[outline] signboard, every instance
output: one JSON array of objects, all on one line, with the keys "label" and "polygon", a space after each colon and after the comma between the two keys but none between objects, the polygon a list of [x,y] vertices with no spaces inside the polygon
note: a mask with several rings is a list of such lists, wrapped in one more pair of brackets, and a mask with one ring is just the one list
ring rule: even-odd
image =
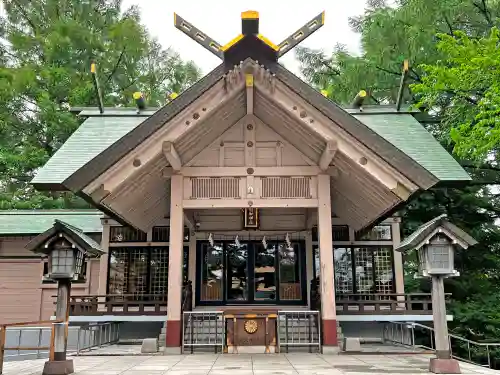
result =
[{"label": "signboard", "polygon": [[244,219],[244,223],[243,225],[245,229],[258,229],[259,225],[259,210],[256,208],[245,208],[243,209]]}]

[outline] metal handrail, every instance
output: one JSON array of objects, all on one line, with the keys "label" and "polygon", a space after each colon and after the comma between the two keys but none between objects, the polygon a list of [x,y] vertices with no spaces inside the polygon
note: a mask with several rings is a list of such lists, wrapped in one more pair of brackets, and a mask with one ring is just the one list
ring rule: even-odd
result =
[{"label": "metal handrail", "polygon": [[[48,321],[40,321],[20,322],[5,324],[0,325],[0,375],[3,373],[4,354],[6,350],[17,350],[18,352],[23,351],[37,351],[38,356],[41,350],[49,350],[52,358],[54,350],[54,338],[55,326],[59,324],[67,324],[67,322],[63,320],[50,320]],[[51,326],[51,336],[49,346],[41,346],[41,332],[38,341],[38,346],[29,347],[25,347],[21,346],[22,330],[20,330],[19,338],[19,342],[18,346],[12,347],[6,347],[6,336],[7,328],[16,327],[28,327],[30,326]],[[42,330],[40,327],[40,332]]]},{"label": "metal handrail", "polygon": [[[408,323],[400,322],[388,322],[384,327],[383,335],[384,341],[390,341],[398,344],[435,351],[434,332],[434,328],[423,324],[412,322]],[[492,368],[492,358],[490,348],[500,348],[500,343],[494,343],[479,342],[452,334],[448,334],[449,345],[452,358],[473,364],[479,365],[485,367]],[[430,333],[430,346],[422,344],[417,344],[415,338],[415,328],[420,328]],[[475,346],[485,348],[487,361],[487,365],[481,363],[473,360],[473,350],[470,346]],[[453,353],[452,338],[466,345],[467,351],[467,358],[462,357],[455,353]],[[398,326],[402,330],[394,335],[394,329],[391,329],[394,339],[387,337],[387,333],[389,330],[389,324],[393,328]],[[405,329],[410,330],[411,336],[405,335],[404,332]]]},{"label": "metal handrail", "polygon": [[[87,324],[78,328],[77,339],[76,355],[79,356],[81,352],[87,350],[89,351],[97,347],[101,347],[104,345],[111,345],[118,342],[120,337],[120,323],[116,322],[105,322],[107,323],[91,324]],[[81,337],[83,332],[83,338]]]}]

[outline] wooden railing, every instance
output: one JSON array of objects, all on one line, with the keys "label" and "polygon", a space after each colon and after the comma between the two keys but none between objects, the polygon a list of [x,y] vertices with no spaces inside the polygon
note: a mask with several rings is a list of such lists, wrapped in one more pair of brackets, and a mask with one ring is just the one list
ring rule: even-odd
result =
[{"label": "wooden railing", "polygon": [[96,295],[74,296],[70,296],[70,315],[90,316],[101,315],[166,315],[167,297],[162,295],[151,295],[145,294],[141,295],[133,294],[125,294],[123,295]]},{"label": "wooden railing", "polygon": [[336,296],[336,304],[337,314],[342,315],[428,315],[432,314],[432,297],[430,293],[391,294],[344,294]]},{"label": "wooden railing", "polygon": [[[24,322],[4,324],[0,325],[0,375],[3,373],[3,367],[4,357],[5,351],[9,350],[22,351],[40,351],[45,350],[50,352],[49,356],[52,361],[54,358],[54,348],[55,326],[58,324],[66,324],[66,322],[62,320],[51,320],[47,321],[42,321]],[[20,339],[17,346],[7,347],[6,344],[6,334],[8,328],[23,327],[51,327],[51,335],[50,339],[49,346],[21,346]],[[37,342],[41,342],[41,337],[39,337]],[[40,329],[40,335],[42,334]]]}]

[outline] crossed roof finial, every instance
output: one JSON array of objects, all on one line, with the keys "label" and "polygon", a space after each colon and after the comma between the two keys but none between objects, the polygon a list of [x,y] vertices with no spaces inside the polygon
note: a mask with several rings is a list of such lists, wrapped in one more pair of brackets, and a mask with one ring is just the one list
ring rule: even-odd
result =
[{"label": "crossed roof finial", "polygon": [[325,15],[324,11],[316,16],[277,45],[273,43],[266,37],[259,33],[259,12],[250,10],[241,13],[242,25],[241,34],[225,45],[222,45],[194,26],[178,15],[174,13],[174,23],[176,28],[180,30],[206,49],[224,61],[242,60],[246,57],[260,57],[262,53],[266,57],[264,58],[276,61],[324,25]]}]

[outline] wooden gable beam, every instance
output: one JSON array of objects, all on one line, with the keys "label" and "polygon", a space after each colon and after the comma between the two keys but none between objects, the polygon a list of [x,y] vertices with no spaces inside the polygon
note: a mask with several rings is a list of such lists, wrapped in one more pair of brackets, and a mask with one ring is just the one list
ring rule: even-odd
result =
[{"label": "wooden gable beam", "polygon": [[[337,143],[337,150],[356,162],[361,167],[387,188],[392,191],[400,198],[405,199],[419,188],[399,172],[381,160],[378,156],[365,146],[356,141],[352,136],[338,127],[334,128],[331,125],[332,122],[321,114],[313,107],[296,95],[292,93],[280,82],[275,78],[270,79],[275,82],[270,84],[267,80],[255,80],[256,89],[263,93],[269,101],[283,109],[294,119],[303,124],[313,132],[326,140],[331,139],[335,139]],[[257,66],[256,71],[261,70],[262,67]]]},{"label": "wooden gable beam", "polygon": [[168,141],[164,141],[162,147],[162,152],[174,171],[178,171],[182,168],[182,163],[180,158],[172,142]]},{"label": "wooden gable beam", "polygon": [[320,159],[319,164],[320,169],[324,171],[328,169],[331,162],[335,156],[335,154],[338,150],[338,146],[336,141],[327,141],[326,146],[322,154]]}]

